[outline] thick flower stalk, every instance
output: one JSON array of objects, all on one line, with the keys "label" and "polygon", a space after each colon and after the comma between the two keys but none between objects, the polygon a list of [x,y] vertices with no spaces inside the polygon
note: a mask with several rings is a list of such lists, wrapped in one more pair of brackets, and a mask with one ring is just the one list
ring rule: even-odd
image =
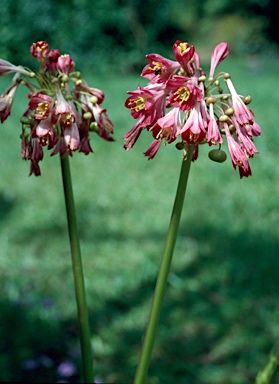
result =
[{"label": "thick flower stalk", "polygon": [[75,63],[69,55],[61,55],[58,49],[49,49],[48,42],[41,41],[31,44],[30,53],[39,63],[39,70],[35,71],[15,65],[0,59],[0,77],[11,73],[15,74],[9,87],[0,95],[0,117],[2,124],[10,114],[15,94],[19,85],[27,86],[28,92],[28,106],[21,119],[22,126],[21,141],[21,158],[30,161],[30,174],[37,176],[41,175],[39,163],[44,157],[44,147],[51,151],[51,156],[59,153],[62,159],[67,154],[71,156],[76,151],[82,152],[87,155],[92,151],[89,134],[94,132],[107,141],[112,141],[113,125],[108,117],[105,109],[101,107],[105,94],[99,89],[92,87],[82,78],[81,73],[75,70]]},{"label": "thick flower stalk", "polygon": [[69,160],[69,156],[77,151],[82,152],[86,155],[92,152],[89,136],[90,132],[96,132],[99,136],[108,141],[112,141],[113,125],[108,117],[105,109],[100,106],[104,99],[104,93],[99,89],[91,87],[82,77],[80,73],[74,70],[75,65],[70,55],[61,55],[58,49],[49,49],[48,42],[40,41],[31,45],[30,53],[39,63],[39,71],[32,71],[0,59],[0,76],[14,73],[12,81],[8,88],[0,95],[0,118],[2,123],[9,117],[18,85],[26,86],[28,90],[28,106],[21,119],[22,126],[21,141],[21,158],[30,161],[30,174],[41,175],[39,163],[44,158],[44,147],[51,151],[51,156],[59,153],[62,175],[72,261],[77,307],[84,383],[94,383],[93,361],[88,311],[86,299],[81,255]]},{"label": "thick flower stalk", "polygon": [[[177,149],[183,150],[182,165],[175,199],[164,250],[160,265],[140,357],[133,384],[143,384],[147,382],[147,375],[164,296],[164,292],[166,288],[179,226],[191,163],[197,159],[200,145],[207,144],[211,147],[216,145],[217,149],[210,149],[209,158],[218,162],[226,161],[227,156],[223,148],[224,140],[227,144],[233,167],[239,169],[240,177],[252,175],[248,160],[258,152],[252,138],[261,134],[260,128],[255,122],[253,113],[247,106],[251,100],[250,96],[243,97],[236,92],[229,73],[223,73],[215,74],[216,68],[221,61],[225,59],[229,52],[229,45],[223,42],[216,46],[212,54],[209,78],[200,66],[200,59],[193,46],[179,40],[174,43],[173,50],[175,60],[169,60],[158,54],[151,54],[146,56],[148,63],[142,71],[142,76],[150,80],[146,87],[139,86],[136,91],[130,91],[125,106],[130,110],[133,117],[138,120],[134,127],[124,135],[124,149],[129,150],[134,146],[144,128],[152,133],[153,141],[144,154],[150,159],[154,158],[162,143],[167,144],[175,143]],[[226,92],[221,85],[221,80],[226,87]]]},{"label": "thick flower stalk", "polygon": [[130,109],[132,117],[139,120],[135,125],[124,137],[124,148],[129,151],[145,128],[153,134],[153,141],[144,154],[150,159],[154,158],[162,143],[166,144],[175,143],[178,149],[183,149],[187,152],[189,145],[194,145],[195,149],[192,156],[192,161],[197,160],[199,145],[206,143],[210,146],[218,147],[209,151],[209,158],[218,162],[224,162],[227,156],[222,146],[226,142],[234,169],[239,168],[240,178],[251,175],[249,161],[258,151],[253,141],[253,137],[259,136],[261,132],[260,128],[254,119],[254,115],[247,105],[252,101],[250,96],[243,97],[236,92],[229,73],[223,72],[216,74],[216,68],[221,61],[225,59],[229,52],[229,47],[227,43],[223,42],[216,46],[212,53],[210,70],[208,78],[200,65],[200,60],[194,46],[179,40],[174,43],[173,50],[175,60],[169,60],[157,54],[150,54],[146,56],[148,63],[141,72],[143,77],[149,79],[149,84],[145,87],[139,86],[137,91],[128,92],[129,96],[125,103],[126,107]]}]

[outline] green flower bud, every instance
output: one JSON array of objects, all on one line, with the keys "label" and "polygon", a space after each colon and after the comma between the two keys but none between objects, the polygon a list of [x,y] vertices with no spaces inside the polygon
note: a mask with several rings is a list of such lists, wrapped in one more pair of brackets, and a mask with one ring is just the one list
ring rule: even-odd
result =
[{"label": "green flower bud", "polygon": [[216,98],[213,96],[211,96],[207,98],[206,101],[207,104],[215,104],[216,102]]},{"label": "green flower bud", "polygon": [[90,126],[90,130],[92,131],[99,132],[98,125],[96,122],[91,122]]},{"label": "green flower bud", "polygon": [[98,100],[99,99],[95,96],[92,96],[90,97],[90,101],[92,104],[96,104]]},{"label": "green flower bud", "polygon": [[228,116],[235,114],[234,113],[234,109],[233,108],[229,108],[225,110],[225,114]]},{"label": "green flower bud", "polygon": [[229,117],[227,115],[223,115],[219,117],[219,121],[221,122],[225,122],[228,121]]},{"label": "green flower bud", "polygon": [[247,105],[252,101],[251,95],[250,97],[249,95],[243,98],[243,102]]},{"label": "green flower bud", "polygon": [[86,112],[83,114],[83,118],[86,120],[90,120],[92,117],[92,113],[90,112]]},{"label": "green flower bud", "polygon": [[177,144],[175,145],[178,150],[181,150],[185,148],[183,147],[185,147],[183,142],[177,142],[179,143],[175,143]]},{"label": "green flower bud", "polygon": [[209,158],[213,161],[221,163],[223,162],[227,159],[227,155],[226,154],[223,150],[217,149],[212,149],[208,154]]},{"label": "green flower bud", "polygon": [[31,124],[31,120],[27,117],[26,116],[22,116],[20,119],[20,122],[23,124],[30,125]]}]

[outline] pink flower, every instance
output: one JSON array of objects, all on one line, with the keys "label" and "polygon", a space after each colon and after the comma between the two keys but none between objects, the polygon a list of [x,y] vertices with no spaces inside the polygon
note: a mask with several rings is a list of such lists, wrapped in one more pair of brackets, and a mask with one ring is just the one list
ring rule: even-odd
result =
[{"label": "pink flower", "polygon": [[151,125],[157,119],[163,116],[165,112],[166,98],[166,92],[164,88],[159,84],[152,84],[144,88],[139,85],[138,90],[126,93],[132,95],[125,101],[125,106],[130,109],[131,113],[134,118],[140,118],[144,116],[145,120],[146,126]]},{"label": "pink flower", "polygon": [[67,151],[66,143],[64,138],[63,133],[62,135],[58,137],[54,147],[51,153],[51,156],[53,156],[58,153],[60,153],[60,157],[63,158],[63,156],[67,153],[71,156],[72,156],[72,152],[69,150]]},{"label": "pink flower", "polygon": [[124,136],[124,146],[123,146],[126,150],[130,150],[134,145],[138,139],[143,129],[146,128],[144,120],[146,118],[143,116],[133,127],[132,129],[127,132]]},{"label": "pink flower", "polygon": [[214,116],[214,105],[215,104],[211,103],[209,105],[209,117],[207,135],[207,140],[210,146],[212,145],[216,145],[218,143],[222,144],[223,142],[222,136]]},{"label": "pink flower", "polygon": [[157,153],[161,144],[161,141],[156,140],[155,139],[147,150],[148,151],[144,152],[144,155],[148,157],[148,160],[152,159]]},{"label": "pink flower", "polygon": [[104,139],[108,141],[114,141],[114,139],[109,135],[113,133],[113,124],[111,120],[109,118],[106,112],[106,109],[101,108],[98,104],[92,106],[92,108],[95,120],[97,122],[98,126],[98,135]]},{"label": "pink flower", "polygon": [[252,113],[248,107],[246,106],[237,93],[234,87],[230,78],[226,78],[227,85],[232,97],[232,103],[237,120],[241,125],[245,125],[249,124],[253,125],[254,123],[254,117]]},{"label": "pink flower", "polygon": [[150,130],[153,134],[154,139],[159,140],[159,141],[164,140],[168,143],[170,143],[176,139],[180,125],[181,125],[180,116],[180,112],[179,108],[173,108],[163,117],[157,120],[157,121]]},{"label": "pink flower", "polygon": [[64,138],[66,145],[67,148],[71,151],[75,151],[79,149],[80,141],[79,131],[76,123],[74,121],[72,124],[64,129]]},{"label": "pink flower", "polygon": [[149,64],[145,66],[142,72],[142,76],[149,79],[153,83],[161,83],[167,81],[170,76],[177,70],[179,69],[180,65],[178,62],[167,59],[162,56],[158,54],[150,54],[146,56],[146,58]]},{"label": "pink flower", "polygon": [[2,124],[6,119],[7,119],[10,114],[12,105],[14,98],[14,96],[18,87],[19,83],[13,81],[10,86],[6,89],[0,97],[0,119]]},{"label": "pink flower", "polygon": [[224,128],[225,128],[228,145],[228,147],[232,161],[232,163],[234,168],[239,167],[240,178],[244,177],[243,176],[247,177],[251,174],[251,170],[246,156],[243,150],[239,144],[233,138],[228,128],[228,127],[227,123],[224,123]]},{"label": "pink flower", "polygon": [[34,77],[35,76],[34,72],[28,71],[24,69],[24,68],[20,66],[16,66],[7,61],[0,59],[0,76],[6,75],[10,73],[20,73],[22,74],[30,77]]},{"label": "pink flower", "polygon": [[258,151],[256,147],[251,138],[247,132],[244,126],[240,126],[237,122],[235,118],[232,116],[231,118],[234,125],[236,129],[236,133],[238,137],[240,144],[241,142],[241,147],[244,149],[245,153],[249,158],[254,156],[255,153],[258,153]]},{"label": "pink flower", "polygon": [[183,111],[189,110],[193,108],[195,104],[203,99],[203,95],[201,91],[198,86],[194,84],[194,81],[183,76],[174,76],[173,78],[167,81],[166,85],[171,91],[169,99],[172,106],[178,107]]},{"label": "pink flower", "polygon": [[60,73],[65,74],[68,76],[72,71],[74,67],[74,62],[70,56],[68,55],[62,55],[58,57],[56,65],[57,69],[59,72]]},{"label": "pink flower", "polygon": [[59,50],[57,49],[51,49],[48,54],[48,59],[46,62],[45,66],[46,70],[54,74],[57,68],[56,69],[56,64],[58,59],[61,55]]},{"label": "pink flower", "polygon": [[173,48],[173,52],[176,59],[187,74],[188,71],[187,68],[187,65],[192,58],[194,54],[195,50],[194,45],[189,46],[189,44],[180,40],[178,40],[174,43]]},{"label": "pink flower", "polygon": [[[104,98],[104,93],[101,89],[91,87],[88,83],[83,80],[78,80],[75,84],[75,90],[78,98],[80,92],[83,97],[85,98],[82,100],[85,100],[86,104],[100,104],[103,102]],[[94,97],[96,98],[94,101]],[[83,93],[85,92],[86,94]]]},{"label": "pink flower", "polygon": [[211,65],[210,70],[209,79],[213,78],[215,70],[217,66],[221,61],[225,59],[229,52],[229,47],[228,43],[224,42],[220,42],[214,49],[211,58]]},{"label": "pink flower", "polygon": [[32,44],[30,48],[30,52],[32,56],[40,61],[41,61],[47,57],[49,50],[49,46],[47,42],[43,41],[39,41],[37,42]]},{"label": "pink flower", "polygon": [[182,139],[185,141],[189,144],[196,144],[196,143],[204,141],[204,140],[206,136],[205,123],[202,116],[201,111],[201,105],[200,103],[196,103],[194,107],[189,113],[188,119],[186,121],[180,132]]},{"label": "pink flower", "polygon": [[35,131],[35,135],[39,140],[40,144],[43,146],[50,144],[50,146],[52,146],[56,140],[56,130],[54,125],[52,122],[51,114],[46,119],[42,120],[40,120],[38,125],[36,126]]},{"label": "pink flower", "polygon": [[[60,88],[56,87],[56,104],[54,108],[54,113],[53,122],[57,122],[59,122],[63,128],[66,128],[71,126],[71,124],[75,122],[75,115],[72,108],[63,96],[61,91]],[[57,120],[55,121],[55,117]]]},{"label": "pink flower", "polygon": [[34,174],[35,176],[39,176],[41,174],[40,172],[40,168],[38,164],[43,158],[43,152],[42,147],[37,138],[36,137],[33,141],[33,148],[31,158],[30,172],[29,175]]},{"label": "pink flower", "polygon": [[29,106],[30,110],[35,110],[35,118],[39,120],[41,120],[46,119],[49,115],[52,109],[52,99],[50,96],[39,93],[39,94],[32,95],[29,102]]}]

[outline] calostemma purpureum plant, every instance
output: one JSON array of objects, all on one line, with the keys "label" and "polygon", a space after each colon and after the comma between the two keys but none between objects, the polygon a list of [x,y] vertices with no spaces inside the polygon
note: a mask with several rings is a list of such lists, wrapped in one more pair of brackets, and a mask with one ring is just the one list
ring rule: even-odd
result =
[{"label": "calostemma purpureum plant", "polygon": [[254,156],[258,151],[253,141],[253,136],[259,136],[261,132],[259,125],[255,122],[253,113],[247,105],[251,102],[251,97],[239,95],[234,86],[229,73],[223,72],[216,74],[216,68],[221,61],[225,59],[229,52],[229,46],[224,41],[216,46],[212,53],[209,77],[200,66],[200,59],[194,46],[179,40],[174,43],[173,48],[175,60],[170,60],[158,54],[150,54],[146,56],[148,63],[144,68],[141,75],[149,80],[149,84],[145,87],[139,86],[137,91],[128,92],[129,96],[125,104],[135,119],[139,119],[135,125],[124,137],[125,142],[124,147],[128,150],[132,148],[144,128],[152,133],[154,140],[145,153],[148,159],[153,159],[162,143],[167,144],[175,142],[178,149],[184,149],[186,157],[188,145],[194,145],[192,161],[197,160],[199,145],[206,143],[210,146],[219,146],[209,152],[209,157],[213,160],[219,162],[225,161],[227,156],[222,146],[225,136],[233,166],[239,169],[240,177],[252,175],[248,159]]},{"label": "calostemma purpureum plant", "polygon": [[9,86],[0,97],[0,119],[2,123],[9,117],[16,92],[20,84],[28,88],[28,106],[21,119],[22,126],[21,139],[21,157],[25,160],[30,160],[30,174],[37,176],[41,175],[39,163],[43,158],[45,146],[50,151],[51,156],[59,153],[61,167],[71,252],[77,308],[83,372],[83,378],[86,383],[94,383],[93,361],[89,321],[85,292],[82,262],[70,169],[69,158],[75,151],[82,152],[87,156],[92,150],[89,136],[90,132],[96,132],[103,140],[114,141],[111,135],[113,131],[113,124],[108,117],[105,109],[100,106],[104,99],[104,93],[100,89],[92,87],[82,78],[81,73],[75,70],[75,63],[69,54],[61,55],[59,49],[50,49],[48,43],[42,40],[32,44],[30,48],[30,54],[40,63],[37,71],[12,64],[0,58],[0,76],[15,74]]},{"label": "calostemma purpureum plant", "polygon": [[197,159],[200,145],[205,144],[218,147],[209,151],[209,158],[218,162],[226,161],[227,155],[223,149],[224,137],[226,140],[234,169],[239,168],[240,178],[251,176],[251,171],[248,159],[253,157],[258,151],[254,143],[253,138],[260,135],[261,131],[259,125],[255,122],[253,113],[247,105],[252,101],[250,96],[242,97],[236,91],[229,73],[223,72],[216,74],[216,68],[220,62],[226,58],[229,52],[229,45],[224,41],[215,47],[212,54],[209,77],[200,66],[200,59],[194,46],[179,40],[173,44],[174,61],[155,53],[146,56],[148,64],[144,67],[141,75],[149,80],[149,84],[145,87],[139,86],[137,90],[128,92],[129,95],[124,105],[131,111],[131,115],[138,120],[134,127],[124,135],[124,149],[129,150],[134,146],[144,128],[153,135],[153,141],[144,154],[150,159],[154,158],[162,143],[167,144],[175,143],[177,149],[183,150],[182,164],[171,217],[163,254],[158,273],[154,294],[134,383],[142,384],[147,382],[147,374],[162,306],[180,221],[190,168],[191,162]]},{"label": "calostemma purpureum plant", "polygon": [[51,151],[51,156],[59,153],[62,158],[66,154],[71,156],[74,151],[82,152],[86,155],[93,151],[90,144],[89,132],[95,132],[105,140],[112,141],[113,125],[106,112],[101,106],[104,99],[104,94],[102,90],[90,86],[82,77],[80,72],[75,70],[75,63],[69,54],[62,55],[58,49],[50,49],[48,43],[44,41],[39,41],[31,45],[30,50],[31,55],[39,61],[39,69],[35,71],[12,64],[0,58],[0,77],[11,73],[15,74],[9,86],[0,97],[0,117],[2,124],[10,114],[12,105],[17,88],[20,84],[28,87],[28,106],[21,119],[22,126],[21,141],[21,157],[25,160],[31,160],[30,174],[40,175],[39,163],[44,157],[43,146]]}]

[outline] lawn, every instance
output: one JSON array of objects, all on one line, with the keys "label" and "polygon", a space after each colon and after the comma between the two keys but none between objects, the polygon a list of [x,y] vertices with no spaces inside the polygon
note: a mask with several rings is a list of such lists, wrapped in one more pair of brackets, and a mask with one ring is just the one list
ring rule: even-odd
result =
[{"label": "lawn", "polygon": [[[214,163],[208,159],[209,146],[201,147],[198,161],[192,164],[182,219],[149,375],[149,384],[175,383],[180,384],[246,384],[254,382],[257,371],[261,368],[272,345],[279,336],[278,285],[279,270],[278,247],[279,192],[278,147],[279,142],[278,119],[278,90],[274,86],[278,79],[275,61],[258,58],[257,65],[250,59],[227,59],[222,68],[229,72],[239,93],[252,95],[253,100],[251,106],[262,129],[262,137],[255,140],[260,153],[251,159],[252,177],[240,180],[229,159],[223,164]],[[95,370],[102,383],[131,383],[134,375],[170,216],[180,168],[181,154],[173,145],[162,147],[154,160],[149,161],[142,155],[153,139],[145,131],[130,153],[123,149],[123,136],[135,123],[123,106],[127,91],[136,89],[139,82],[145,84],[139,76],[111,73],[106,76],[86,79],[91,84],[104,90],[106,95],[104,105],[115,125],[115,142],[107,143],[92,135],[93,154],[87,156],[75,153],[70,160],[81,241],[87,297],[89,307]],[[61,367],[66,366],[79,376],[79,347],[74,290],[59,158],[49,156],[47,150],[41,167],[42,177],[29,176],[29,164],[20,159],[20,118],[27,105],[24,91],[20,91],[16,98],[11,117],[1,127],[0,158],[0,227],[0,271],[1,277],[0,306],[0,381],[53,382],[63,378],[68,382],[75,382],[75,377],[69,379]],[[0,79],[1,91],[7,84],[6,79]],[[279,382],[278,374],[273,383]]]}]

